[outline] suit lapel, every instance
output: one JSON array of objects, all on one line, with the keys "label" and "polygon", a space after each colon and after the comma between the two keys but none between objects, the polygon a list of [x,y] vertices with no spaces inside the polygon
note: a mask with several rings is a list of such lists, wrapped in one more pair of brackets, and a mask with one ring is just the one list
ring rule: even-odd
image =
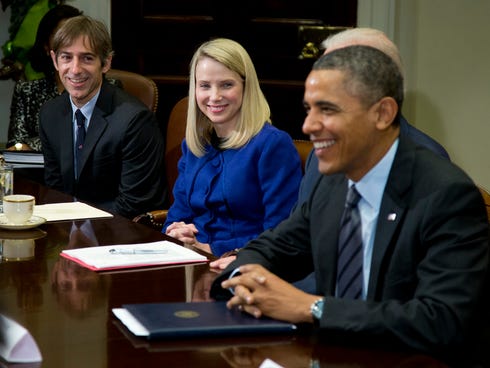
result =
[{"label": "suit lapel", "polygon": [[391,169],[383,196],[376,227],[376,235],[374,240],[367,299],[373,299],[377,293],[376,286],[384,284],[379,282],[381,268],[390,246],[395,246],[395,240],[393,239],[398,229],[402,224],[402,220],[407,210],[407,201],[405,199],[411,185],[411,174],[413,170],[414,160],[414,151],[408,147],[411,143],[400,137],[399,146]]},{"label": "suit lapel", "polygon": [[73,114],[69,98],[68,93],[64,93],[63,105],[60,109],[61,113],[61,124],[59,125],[60,133],[60,167],[64,182],[67,183],[66,187],[73,191],[75,183],[74,166],[74,143],[73,120]]},{"label": "suit lapel", "polygon": [[105,117],[112,111],[112,102],[114,91],[109,87],[107,82],[104,81],[102,85],[100,93],[92,114],[85,140],[81,162],[80,173],[82,173],[84,167],[91,153],[94,149],[97,143],[109,124],[108,123]]},{"label": "suit lapel", "polygon": [[80,171],[81,173],[86,163],[88,158],[95,147],[97,142],[100,138],[106,129],[108,125],[107,120],[103,116],[100,110],[96,107],[93,112],[90,123],[89,128],[87,131],[82,157]]},{"label": "suit lapel", "polygon": [[312,242],[316,245],[313,249],[313,255],[315,266],[320,272],[315,272],[318,278],[319,285],[324,285],[326,295],[333,295],[335,291],[337,260],[337,250],[339,226],[347,191],[347,180],[344,175],[331,175],[322,177],[321,182],[316,188],[312,204],[311,216],[312,229],[319,231],[312,236]]},{"label": "suit lapel", "polygon": [[397,204],[390,196],[385,193],[380,210],[377,223],[376,235],[374,241],[368,290],[368,299],[374,298],[376,294],[376,286],[379,285],[379,281],[380,273],[381,266],[397,229],[400,225],[406,210],[407,209]]}]

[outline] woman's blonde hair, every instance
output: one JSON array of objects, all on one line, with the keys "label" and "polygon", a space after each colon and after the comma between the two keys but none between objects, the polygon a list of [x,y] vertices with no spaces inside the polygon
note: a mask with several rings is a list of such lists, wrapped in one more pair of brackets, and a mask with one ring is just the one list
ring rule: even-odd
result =
[{"label": "woman's blonde hair", "polygon": [[221,148],[225,149],[242,147],[261,130],[265,123],[270,123],[270,107],[260,87],[255,68],[247,51],[238,42],[225,38],[217,38],[204,43],[197,49],[190,63],[189,98],[187,117],[186,136],[186,143],[193,154],[199,157],[204,155],[206,151],[205,146],[210,144],[213,131],[213,125],[207,117],[198,107],[196,101],[196,79],[195,72],[198,62],[205,57],[211,58],[240,75],[244,83],[242,103],[239,114],[237,125],[232,134],[221,144]]}]

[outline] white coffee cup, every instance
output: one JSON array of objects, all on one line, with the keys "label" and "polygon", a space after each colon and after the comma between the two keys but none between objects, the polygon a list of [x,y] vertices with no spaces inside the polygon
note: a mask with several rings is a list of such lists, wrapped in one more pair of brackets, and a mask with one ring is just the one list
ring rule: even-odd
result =
[{"label": "white coffee cup", "polygon": [[17,225],[21,225],[26,223],[32,216],[35,203],[35,197],[31,195],[23,194],[14,194],[3,197],[3,210],[4,214],[10,223]]}]

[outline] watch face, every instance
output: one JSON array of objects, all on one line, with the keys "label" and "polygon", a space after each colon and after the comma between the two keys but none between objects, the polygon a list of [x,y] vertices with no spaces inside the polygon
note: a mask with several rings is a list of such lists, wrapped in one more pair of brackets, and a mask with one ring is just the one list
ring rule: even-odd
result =
[{"label": "watch face", "polygon": [[313,317],[317,320],[320,320],[322,316],[323,312],[323,305],[324,299],[322,298],[323,299],[319,299],[314,302],[311,307],[311,313]]}]

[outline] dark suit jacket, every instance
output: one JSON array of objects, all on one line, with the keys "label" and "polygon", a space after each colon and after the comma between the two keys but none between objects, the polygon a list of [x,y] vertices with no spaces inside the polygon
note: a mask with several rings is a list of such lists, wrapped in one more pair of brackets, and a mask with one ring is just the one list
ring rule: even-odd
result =
[{"label": "dark suit jacket", "polygon": [[70,194],[82,200],[127,217],[132,217],[138,214],[163,207],[167,192],[164,176],[164,145],[163,136],[153,113],[137,99],[122,90],[104,81],[87,131],[79,181],[75,180],[74,165],[74,150],[72,116],[72,110],[68,93],[65,92],[60,96],[47,102],[42,108],[40,114],[40,134],[45,162],[45,181],[46,185]]},{"label": "dark suit jacket", "polygon": [[[443,157],[449,159],[449,155],[442,145],[423,132],[408,123],[402,115],[400,122],[400,135],[410,137],[415,143],[428,148],[429,149]],[[302,180],[300,186],[298,198],[298,205],[306,201],[314,185],[321,175],[318,169],[318,160],[314,153],[313,149],[307,158],[305,166],[305,172]]]},{"label": "dark suit jacket", "polygon": [[308,200],[276,228],[265,232],[258,238],[248,243],[238,254],[237,258],[212,285],[211,296],[215,298],[226,298],[230,293],[220,288],[220,281],[239,265],[251,263],[261,264],[280,277],[290,282],[296,281],[315,270],[317,294],[327,296],[320,327],[331,332],[340,331],[384,339],[388,341],[397,340],[410,347],[435,352],[462,346],[470,340],[470,332],[474,322],[481,323],[482,315],[477,312],[481,294],[484,290],[489,260],[488,222],[485,207],[479,190],[467,175],[449,161],[415,144],[402,135],[382,199],[374,241],[367,301],[334,298],[336,279],[337,245],[340,219],[343,210],[348,180],[342,175],[322,176]]}]

